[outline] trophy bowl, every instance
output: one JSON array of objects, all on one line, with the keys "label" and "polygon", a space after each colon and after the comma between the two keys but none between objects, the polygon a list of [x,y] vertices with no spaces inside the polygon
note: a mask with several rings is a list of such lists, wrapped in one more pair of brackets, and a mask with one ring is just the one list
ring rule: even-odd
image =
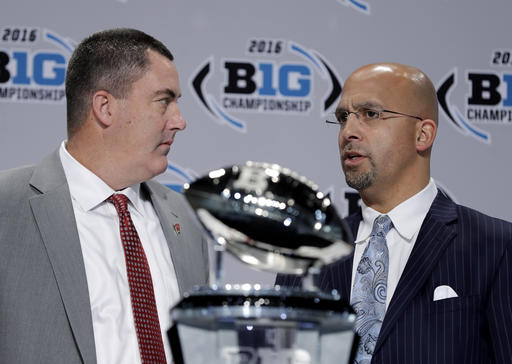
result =
[{"label": "trophy bowl", "polygon": [[329,197],[320,192],[314,183],[296,173],[275,164],[248,162],[244,165],[218,169],[184,187],[184,195],[196,213],[200,221],[216,242],[242,261],[256,268],[279,273],[305,275],[310,267],[321,267],[345,256],[352,252],[350,229],[338,215]]}]

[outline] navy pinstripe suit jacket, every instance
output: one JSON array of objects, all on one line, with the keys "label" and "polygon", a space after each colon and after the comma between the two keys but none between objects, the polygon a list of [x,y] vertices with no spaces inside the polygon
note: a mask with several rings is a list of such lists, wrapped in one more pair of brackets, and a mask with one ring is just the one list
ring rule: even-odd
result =
[{"label": "navy pinstripe suit jacket", "polygon": [[[422,225],[416,242],[386,313],[371,363],[408,364],[493,363],[512,363],[512,224],[486,215],[454,203],[439,192]],[[320,278],[320,287],[325,290],[336,289],[344,300],[349,301],[353,259],[352,255],[323,268]],[[455,298],[433,301],[434,289],[442,285],[448,285],[459,295]],[[276,284],[295,286],[300,284],[300,278],[289,276],[278,276]],[[355,236],[361,219],[361,213],[357,213],[346,218]]]}]

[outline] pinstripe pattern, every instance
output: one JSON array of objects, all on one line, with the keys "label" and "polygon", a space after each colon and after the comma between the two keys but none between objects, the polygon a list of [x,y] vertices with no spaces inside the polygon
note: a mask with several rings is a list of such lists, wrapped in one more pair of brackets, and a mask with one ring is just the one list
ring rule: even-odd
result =
[{"label": "pinstripe pattern", "polygon": [[[372,363],[442,364],[459,363],[512,363],[512,224],[455,204],[439,192],[424,221],[415,245],[390,304],[384,320]],[[352,256],[326,267],[321,276],[321,286],[325,289],[337,289],[345,300],[349,299],[352,268]],[[433,292],[439,285],[447,285],[453,288],[459,297],[437,301],[433,301]],[[299,279],[282,276],[276,281],[282,284],[300,285]],[[356,233],[361,214],[350,216],[347,220]]]}]

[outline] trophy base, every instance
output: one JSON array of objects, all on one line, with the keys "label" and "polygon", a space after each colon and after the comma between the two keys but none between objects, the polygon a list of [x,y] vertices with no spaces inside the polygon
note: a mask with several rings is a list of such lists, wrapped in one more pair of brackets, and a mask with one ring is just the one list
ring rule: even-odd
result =
[{"label": "trophy base", "polygon": [[174,361],[178,364],[210,363],[215,364],[275,364],[279,363],[306,364],[351,363],[356,346],[353,329],[355,315],[349,304],[341,302],[338,297],[322,292],[315,292],[292,289],[269,289],[261,290],[249,289],[241,290],[206,288],[199,288],[186,296],[172,311],[174,326],[169,332]]}]

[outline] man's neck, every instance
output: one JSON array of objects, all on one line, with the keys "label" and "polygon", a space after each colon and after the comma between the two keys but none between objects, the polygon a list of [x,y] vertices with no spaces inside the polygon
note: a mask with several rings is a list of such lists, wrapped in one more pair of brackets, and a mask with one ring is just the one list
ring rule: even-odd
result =
[{"label": "man's neck", "polygon": [[414,184],[395,184],[385,188],[381,186],[372,186],[366,190],[359,191],[362,199],[366,205],[383,214],[387,213],[403,202],[414,196],[425,188],[428,184],[430,180],[430,176],[428,175],[419,182]]},{"label": "man's neck", "polygon": [[[81,143],[75,139],[76,140],[70,140],[66,143],[65,148],[71,156],[83,166],[89,170],[106,183],[111,188],[116,191],[118,191],[137,183],[138,182],[124,181],[122,178],[122,168],[118,165],[108,160],[109,153],[102,149],[97,144],[87,143]],[[90,150],[89,145],[96,145],[95,150]]]}]

